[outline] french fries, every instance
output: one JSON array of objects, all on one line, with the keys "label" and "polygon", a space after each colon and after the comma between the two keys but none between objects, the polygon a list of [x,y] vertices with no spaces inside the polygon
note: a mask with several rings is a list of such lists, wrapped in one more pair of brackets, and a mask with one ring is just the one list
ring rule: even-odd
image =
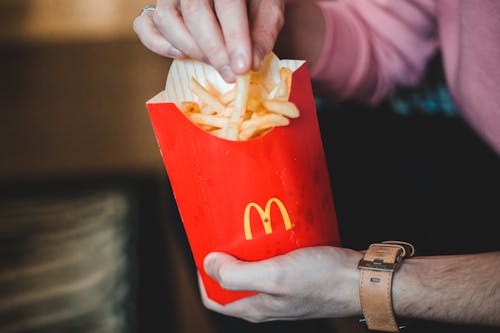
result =
[{"label": "french fries", "polygon": [[243,141],[252,139],[264,134],[270,129],[277,126],[286,126],[290,124],[289,118],[299,118],[299,110],[289,99],[292,77],[291,69],[284,67],[280,68],[278,82],[275,82],[270,74],[271,66],[271,56],[267,56],[259,72],[252,71],[245,75],[237,76],[235,85],[225,93],[217,91],[209,81],[204,86],[193,76],[189,83],[189,88],[199,101],[185,101],[180,103],[179,108],[189,119],[203,129],[216,136],[230,140],[239,140]]}]

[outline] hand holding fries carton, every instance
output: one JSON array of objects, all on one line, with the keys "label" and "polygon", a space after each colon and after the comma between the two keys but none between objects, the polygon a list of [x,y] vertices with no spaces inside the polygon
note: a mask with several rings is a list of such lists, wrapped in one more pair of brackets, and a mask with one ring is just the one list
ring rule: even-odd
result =
[{"label": "hand holding fries carton", "polygon": [[[340,241],[328,174],[306,62],[293,60],[279,60],[271,54],[260,72],[238,80],[236,86],[225,83],[211,66],[190,60],[175,60],[171,66],[165,90],[147,102],[150,117],[193,255],[208,297],[217,303],[224,304],[255,294],[250,291],[230,291],[223,289],[204,272],[203,261],[207,254],[214,251],[224,252],[246,261],[262,260],[303,247],[322,245],[339,245]],[[257,94],[262,100],[252,100]]]}]

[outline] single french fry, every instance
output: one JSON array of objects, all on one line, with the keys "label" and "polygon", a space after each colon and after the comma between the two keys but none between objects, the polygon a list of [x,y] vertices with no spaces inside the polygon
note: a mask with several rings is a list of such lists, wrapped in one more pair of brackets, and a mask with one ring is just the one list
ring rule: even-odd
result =
[{"label": "single french fry", "polygon": [[236,96],[234,101],[234,105],[231,117],[232,122],[236,122],[240,120],[246,109],[248,97],[249,87],[250,75],[238,75],[236,81]]},{"label": "single french fry", "polygon": [[263,116],[257,117],[243,122],[241,126],[241,131],[239,135],[239,140],[247,140],[253,136],[259,131],[268,129],[272,127],[281,126],[286,126],[290,123],[289,119],[280,115],[276,114],[268,114]]},{"label": "single french fry", "polygon": [[211,107],[211,108],[217,112],[221,112],[224,110],[224,106],[222,104],[217,98],[212,95],[193,77],[190,81],[189,83],[189,87],[193,93],[197,95],[200,99],[204,103]]},{"label": "single french fry", "polygon": [[207,125],[219,128],[222,128],[228,125],[229,121],[229,119],[224,117],[220,117],[215,115],[210,115],[194,113],[193,114],[189,114],[188,116],[191,120],[192,121],[198,124]]},{"label": "single french fry", "polygon": [[274,99],[276,100],[264,100],[263,99],[262,104],[265,108],[271,112],[282,115],[292,118],[297,118],[300,114],[298,109],[297,108],[294,103],[288,101],[284,101],[278,100]]},{"label": "single french fry", "polygon": [[275,126],[286,126],[290,123],[289,119],[281,115],[277,114],[268,114],[266,115],[245,121],[241,125],[241,130],[245,130],[249,128],[255,127],[259,129],[263,129]]},{"label": "single french fry", "polygon": [[210,132],[214,130],[216,130],[220,128],[208,125],[201,124],[197,124],[198,126],[199,127],[205,131]]},{"label": "single french fry", "polygon": [[265,57],[260,69],[259,73],[260,77],[260,81],[266,89],[267,91],[271,91],[275,85],[276,84],[273,79],[272,74],[272,70],[271,66],[272,62],[272,54],[270,54]]}]

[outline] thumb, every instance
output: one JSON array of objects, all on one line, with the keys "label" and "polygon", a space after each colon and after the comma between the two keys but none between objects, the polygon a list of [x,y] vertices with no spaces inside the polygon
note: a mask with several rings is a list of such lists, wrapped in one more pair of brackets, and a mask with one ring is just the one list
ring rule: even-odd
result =
[{"label": "thumb", "polygon": [[247,262],[239,260],[232,256],[222,253],[211,253],[204,259],[204,266],[206,273],[216,280],[222,288],[229,290],[254,291],[264,293],[273,293],[277,274],[275,266],[271,263],[272,259],[253,262]]},{"label": "thumb", "polygon": [[254,70],[258,70],[260,67],[265,56],[272,51],[276,42],[279,33],[284,23],[284,4],[283,0],[262,0],[250,2],[250,9],[251,33],[253,54],[252,57],[252,66]]}]

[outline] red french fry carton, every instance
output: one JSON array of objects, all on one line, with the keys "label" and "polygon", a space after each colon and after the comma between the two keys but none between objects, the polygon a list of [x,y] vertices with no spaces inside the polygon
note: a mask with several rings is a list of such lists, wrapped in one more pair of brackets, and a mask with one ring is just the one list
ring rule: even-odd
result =
[{"label": "red french fry carton", "polygon": [[289,67],[293,71],[290,99],[300,109],[300,118],[292,119],[289,126],[274,128],[263,136],[247,141],[231,141],[214,136],[195,125],[177,108],[176,103],[196,100],[187,87],[188,81],[193,75],[201,82],[209,77],[212,84],[224,90],[225,84],[211,67],[189,60],[175,60],[171,66],[167,82],[166,90],[147,102],[150,117],[176,201],[197,267],[209,299],[223,305],[256,293],[249,291],[229,291],[222,288],[204,271],[203,262],[206,255],[213,251],[224,252],[245,261],[256,261],[287,253],[298,248],[322,245],[340,246],[340,241],[330,184],[306,62],[285,60],[277,65]]}]

